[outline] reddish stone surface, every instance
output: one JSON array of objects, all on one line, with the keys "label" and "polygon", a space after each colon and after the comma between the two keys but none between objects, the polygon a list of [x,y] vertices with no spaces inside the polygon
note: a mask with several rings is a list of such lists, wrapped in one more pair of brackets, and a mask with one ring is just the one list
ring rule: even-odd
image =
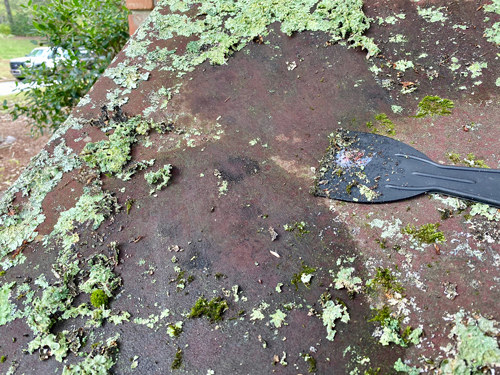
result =
[{"label": "reddish stone surface", "polygon": [[[150,374],[176,373],[170,367],[178,347],[184,351],[183,367],[178,373],[205,374],[212,368],[216,374],[306,374],[309,366],[299,354],[311,352],[317,363],[317,374],[346,374],[358,367],[360,371],[379,368],[381,374],[394,374],[393,364],[401,357],[420,367],[429,366],[421,355],[436,359],[448,342],[450,325],[443,317],[463,309],[499,319],[499,269],[495,262],[500,244],[481,241],[472,227],[483,219],[463,217],[469,211],[457,212],[444,221],[439,210],[447,208],[441,201],[424,196],[406,201],[375,205],[338,202],[310,195],[314,173],[329,144],[328,136],[340,127],[364,132],[376,114],[385,113],[395,123],[396,139],[409,144],[438,162],[451,163],[446,154],[453,151],[463,157],[472,152],[494,169],[499,167],[500,111],[495,81],[499,75],[498,48],[483,40],[483,16],[475,2],[450,3],[447,10],[451,20],[444,26],[429,23],[417,16],[415,2],[391,2],[391,7],[367,0],[366,12],[371,18],[405,11],[406,19],[393,26],[379,26],[375,21],[367,33],[383,48],[379,57],[368,61],[364,52],[339,45],[325,46],[326,34],[305,32],[288,37],[277,30],[266,38],[271,45],[252,43],[230,58],[227,65],[213,66],[206,62],[182,80],[184,86],[164,110],[159,110],[151,116],[157,123],[177,115],[176,129],[198,127],[202,135],[193,137],[196,147],[189,147],[180,134],[150,134],[151,148],[139,143],[133,146],[132,160],[156,159],[155,167],[173,164],[173,176],[169,186],[151,197],[142,171],[126,182],[102,175],[103,188],[114,193],[120,204],[135,199],[129,215],[124,209],[93,232],[87,224],[78,227],[80,241],[76,248],[84,258],[105,248],[112,241],[119,242],[121,263],[114,269],[125,281],[110,305],[142,319],[170,308],[169,323],[184,320],[183,334],[174,339],[167,335],[165,326],[157,330],[131,323],[115,326],[107,323],[95,333],[107,338],[117,331],[121,334],[118,361],[112,370],[118,374],[130,373],[130,358],[139,355],[139,373]],[[369,321],[377,296],[361,293],[351,300],[345,290],[334,290],[328,270],[339,271],[338,260],[356,257],[352,265],[364,282],[373,276],[377,267],[389,268],[397,274],[407,297],[417,308],[410,308],[410,325],[424,327],[423,342],[415,347],[382,346],[372,335],[378,324]],[[15,344],[8,339],[1,349],[19,364],[18,373],[51,373],[62,366],[53,359],[41,362],[34,356],[22,355],[31,335],[23,321],[0,327],[0,337],[17,337]],[[48,220],[38,228],[41,235],[49,234],[63,209],[71,208],[84,187],[72,178],[79,173],[78,169],[64,177],[43,203]],[[447,242],[417,248],[399,231],[380,246],[383,230],[372,223],[376,218],[390,225],[400,220],[400,227],[439,222]],[[128,116],[140,115],[150,104],[150,94],[181,81],[158,67],[130,96],[123,109]],[[184,318],[199,297],[222,296],[235,285],[239,285],[240,301],[228,296],[229,309],[220,323]],[[318,299],[324,291],[346,303],[351,319],[348,325],[337,320],[335,341],[326,341],[326,328],[317,316],[307,316],[310,308],[321,311]],[[33,274],[34,265],[53,282],[51,267],[55,253],[45,254],[41,243],[33,242],[23,250],[29,261],[5,276],[7,281]],[[426,95],[437,95],[454,101],[455,107],[451,116],[416,119],[417,103]],[[472,61],[488,61],[477,87],[469,78],[451,75],[448,60],[458,53]],[[73,113],[87,119],[96,119],[109,91],[117,85],[103,76],[92,89],[91,102]],[[93,143],[104,136],[100,130],[86,124],[81,130],[68,132],[64,138],[77,154],[84,148],[84,141],[75,142],[78,137],[89,137]],[[304,265],[318,268],[310,287],[290,285],[293,277]],[[178,257],[177,265],[195,280],[177,293],[171,256]],[[310,232],[301,236],[283,230],[284,224],[305,221]],[[264,321],[250,322],[251,310],[264,302],[270,304]],[[286,325],[276,330],[267,317],[278,309],[286,312]],[[188,41],[181,38],[171,41],[154,41],[149,50],[157,46],[184,49]],[[416,67],[403,73],[393,70],[393,62],[410,57]],[[443,282],[457,284],[458,297],[451,301],[443,293]],[[409,96],[400,93],[402,81],[418,83],[418,90]],[[215,140],[208,130],[217,120],[225,134]],[[54,326],[54,332],[84,325],[79,320]],[[227,194],[220,195],[216,169],[228,183]],[[387,41],[398,32],[409,38],[402,46]],[[273,363],[273,356],[287,352],[288,367]],[[374,63],[386,66],[377,78],[367,69]],[[452,29],[450,25],[467,21],[468,30]],[[283,303],[302,304],[302,308],[285,311]],[[381,79],[392,79],[393,90],[382,87]],[[405,108],[402,114],[392,113],[392,104]],[[278,233],[277,241],[270,240],[269,226]],[[180,245],[184,252],[168,252],[171,245]],[[111,67],[127,60],[123,51]],[[275,292],[276,283],[284,283],[282,293]],[[295,70],[288,70],[287,62],[297,62]],[[475,130],[463,131],[471,123],[477,124]],[[370,358],[369,364],[358,364],[364,356]],[[498,231],[498,223],[491,223],[491,231]],[[143,60],[139,57],[129,63],[140,64]],[[460,44],[454,46],[450,32]],[[78,362],[71,355],[66,363]],[[268,343],[264,349],[259,336]]]}]

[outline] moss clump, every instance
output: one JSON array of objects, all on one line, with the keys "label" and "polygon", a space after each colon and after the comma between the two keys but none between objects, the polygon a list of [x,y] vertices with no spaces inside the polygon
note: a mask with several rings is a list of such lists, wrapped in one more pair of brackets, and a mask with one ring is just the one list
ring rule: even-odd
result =
[{"label": "moss clump", "polygon": [[381,370],[381,368],[379,367],[375,369],[374,369],[370,367],[368,370],[365,370],[364,375],[379,375]]},{"label": "moss clump", "polygon": [[303,221],[299,222],[294,222],[289,224],[285,224],[283,228],[287,231],[292,232],[294,232],[298,237],[302,237],[305,233],[306,234],[310,233],[310,231],[306,229],[307,225],[307,223]]},{"label": "moss clump", "polygon": [[308,353],[300,355],[304,358],[304,359],[309,365],[308,373],[313,373],[317,371],[316,362],[316,360]]},{"label": "moss clump", "polygon": [[372,133],[377,133],[380,131],[387,134],[392,136],[396,135],[395,128],[395,124],[389,119],[385,113],[382,113],[375,116],[375,120],[377,121],[377,127],[376,128],[372,122],[367,122],[366,126],[371,129],[372,129]]},{"label": "moss clump", "polygon": [[386,320],[391,318],[391,311],[389,307],[390,306],[385,305],[380,309],[376,309],[372,310],[373,316],[372,318],[367,321],[370,322],[380,322],[382,325]]},{"label": "moss clump", "polygon": [[417,240],[422,244],[424,243],[428,244],[437,243],[443,243],[447,241],[442,231],[438,231],[440,224],[438,223],[435,224],[429,223],[421,226],[417,228],[413,225],[408,224],[405,228],[401,229],[402,233],[410,235]]},{"label": "moss clump", "polygon": [[181,349],[179,348],[178,348],[174,357],[174,359],[171,365],[171,369],[175,370],[176,369],[180,369],[180,368],[182,365],[183,357],[183,353]]},{"label": "moss clump", "polygon": [[198,318],[202,316],[206,316],[211,322],[219,321],[223,319],[222,314],[228,309],[228,305],[226,301],[220,297],[215,297],[209,301],[203,297],[200,297],[192,308],[188,318]]},{"label": "moss clump", "polygon": [[456,153],[452,152],[448,152],[447,155],[448,159],[454,163],[455,164],[459,164],[460,162],[460,155]]},{"label": "moss clump", "polygon": [[132,207],[134,203],[134,199],[127,199],[126,204],[125,202],[127,216],[129,214]]},{"label": "moss clump", "polygon": [[5,275],[6,271],[2,270],[4,271],[0,271],[0,277]]},{"label": "moss clump", "polygon": [[488,169],[490,168],[484,161],[484,160],[477,159],[475,155],[472,153],[467,154],[467,155],[464,159],[460,159],[460,155],[456,153],[450,152],[451,153],[447,153],[447,157],[455,164],[463,164],[471,167],[480,168],[484,168]]},{"label": "moss clump", "polygon": [[380,248],[384,250],[385,249],[387,249],[387,240],[385,239],[375,239],[375,242],[379,244]]},{"label": "moss clump", "polygon": [[109,299],[105,292],[101,289],[97,289],[92,292],[90,299],[91,304],[96,308],[100,308],[102,306],[107,306]]},{"label": "moss clump", "polygon": [[422,101],[418,104],[419,112],[413,117],[418,118],[422,118],[431,115],[429,116],[439,115],[443,116],[451,114],[451,109],[454,109],[454,104],[451,100],[443,99],[438,96],[427,96],[422,99]]},{"label": "moss clump", "polygon": [[1,356],[0,359],[0,363],[4,363],[6,360],[7,359],[6,356]]},{"label": "moss clump", "polygon": [[473,153],[469,153],[464,161],[466,163],[473,167],[481,168],[485,168],[489,169],[490,167],[482,160],[476,159],[476,157]]},{"label": "moss clump", "polygon": [[393,292],[404,293],[405,289],[403,287],[400,283],[396,281],[396,277],[393,275],[389,269],[378,267],[376,274],[373,279],[369,280],[369,282],[365,285],[370,286],[378,286],[382,287],[385,293],[391,293]]},{"label": "moss clump", "polygon": [[[302,263],[302,266],[301,271],[293,275],[291,282],[292,285],[295,285],[297,291],[298,289],[299,283],[302,282],[306,287],[310,279],[311,278],[306,275],[312,275],[316,270],[316,268],[310,267]],[[303,281],[307,279],[307,283]]]}]

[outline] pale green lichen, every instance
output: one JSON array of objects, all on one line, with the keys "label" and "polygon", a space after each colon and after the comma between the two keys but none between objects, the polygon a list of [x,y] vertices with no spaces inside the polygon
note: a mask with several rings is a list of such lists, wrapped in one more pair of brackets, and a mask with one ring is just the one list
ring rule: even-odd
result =
[{"label": "pale green lichen", "polygon": [[62,375],[107,375],[112,366],[117,362],[113,357],[118,350],[117,347],[118,346],[117,341],[119,334],[114,335],[116,336],[107,339],[105,346],[102,342],[97,343],[94,347],[93,351],[88,355],[87,355],[83,361],[77,364],[64,366]]},{"label": "pale green lichen", "polygon": [[270,305],[264,302],[262,302],[258,307],[253,309],[251,314],[250,316],[250,320],[261,320],[265,319],[265,315],[264,315],[263,311],[265,311]]},{"label": "pale green lichen", "polygon": [[468,65],[467,70],[471,72],[471,78],[476,78],[482,75],[482,69],[486,69],[488,65],[486,62],[473,62],[469,67]]},{"label": "pale green lichen", "polygon": [[272,324],[277,328],[279,328],[283,326],[283,325],[287,325],[287,323],[285,323],[286,314],[284,313],[279,309],[277,309],[275,313],[270,315],[271,321]]},{"label": "pale green lichen", "polygon": [[[213,64],[224,64],[232,53],[240,50],[249,42],[260,35],[268,36],[270,24],[281,22],[281,31],[288,35],[306,30],[327,32],[333,42],[347,38],[351,47],[362,47],[368,51],[368,56],[376,55],[379,51],[372,39],[362,35],[369,27],[369,19],[362,11],[363,1],[355,0],[347,3],[340,0],[326,1],[309,0],[305,2],[293,3],[284,0],[274,1],[262,1],[252,0],[244,2],[235,2],[223,0],[216,3],[188,1],[182,3],[172,0],[162,0],[160,5],[170,6],[171,12],[167,14],[153,12],[150,16],[152,26],[150,30],[156,32],[159,39],[170,39],[175,35],[197,38],[189,43],[183,56],[176,53],[164,55],[168,63],[166,69],[182,72],[192,71],[194,67],[208,60]],[[193,18],[184,13],[191,11],[191,7],[198,4],[197,13]],[[208,15],[202,19],[196,15]],[[173,13],[172,8],[180,12]]]},{"label": "pale green lichen", "polygon": [[454,71],[458,70],[461,66],[461,65],[457,63],[459,62],[458,58],[454,57],[451,58],[452,64],[450,64],[449,69],[454,72]]},{"label": "pale green lichen", "polygon": [[446,21],[448,17],[446,17],[442,11],[446,7],[437,7],[437,8],[433,6],[422,8],[419,5],[417,8],[417,13],[422,17],[428,22],[442,22]]},{"label": "pale green lichen", "polygon": [[[54,149],[52,154],[43,149],[31,162],[16,182],[8,188],[4,196],[0,201],[0,258],[17,249],[25,242],[32,242],[37,235],[36,228],[45,220],[45,216],[42,212],[42,203],[47,195],[58,183],[62,178],[64,174],[80,166],[81,162],[69,146],[68,148],[62,140]],[[28,202],[18,209],[10,205],[14,199],[14,195],[19,192],[24,196],[28,197]]]},{"label": "pale green lichen", "polygon": [[484,217],[492,221],[500,221],[500,214],[497,208],[484,204],[480,203],[476,203],[471,206],[470,216],[474,216],[479,215]]},{"label": "pale green lichen", "polygon": [[401,106],[395,105],[391,105],[391,109],[394,113],[399,114],[397,113],[401,113],[403,112],[403,108]]},{"label": "pale green lichen", "polygon": [[130,61],[128,60],[117,64],[117,66],[113,68],[108,68],[103,74],[103,76],[112,79],[116,84],[128,89],[135,89],[140,81],[144,81],[148,80],[150,74],[149,72],[141,73],[138,72],[139,66],[130,65]]},{"label": "pale green lichen", "polygon": [[15,284],[15,282],[11,282],[3,285],[0,288],[0,326],[4,325],[15,319],[14,309],[15,311],[15,305],[11,304],[9,300],[10,294],[11,294],[11,290]]},{"label": "pale green lichen", "polygon": [[167,329],[167,333],[171,338],[178,337],[182,332],[183,322],[181,321],[179,321],[174,324],[172,324],[168,325]]},{"label": "pale green lichen", "polygon": [[147,182],[154,188],[150,190],[150,194],[153,194],[155,191],[159,191],[168,184],[172,175],[171,173],[172,169],[172,164],[167,164],[155,172],[152,171],[145,174],[144,177]]},{"label": "pale green lichen", "polygon": [[82,159],[92,168],[97,168],[103,173],[109,172],[115,174],[120,173],[125,165],[131,158],[131,148],[133,144],[137,142],[137,136],[146,134],[151,127],[150,123],[138,116],[121,123],[116,123],[111,120],[109,126],[114,130],[107,140],[103,140],[93,143],[87,143],[81,154]]},{"label": "pale green lichen", "polygon": [[[408,38],[404,35],[400,34],[395,34],[397,35],[394,35],[389,38],[389,42],[394,43],[406,43],[408,42]],[[413,63],[410,62],[412,65],[411,67],[413,68]],[[404,60],[399,60],[402,61],[406,61]]]},{"label": "pale green lichen", "polygon": [[397,70],[403,71],[403,72],[407,70],[407,69],[414,68],[414,65],[412,61],[404,60],[405,59],[397,61],[394,65],[394,68]]},{"label": "pale green lichen", "polygon": [[[489,42],[499,45],[500,43],[500,22],[496,22],[490,26],[485,28],[484,36],[486,37]],[[485,4],[483,8],[485,12],[489,13],[491,12],[495,13],[500,14],[500,0],[493,0],[491,4]]]},{"label": "pale green lichen", "polygon": [[133,58],[145,55],[148,51],[148,46],[153,42],[149,40],[144,40],[140,41],[134,38],[131,38],[128,43],[124,48],[125,54],[128,57]]},{"label": "pale green lichen", "polygon": [[343,323],[348,323],[350,319],[349,313],[347,312],[347,308],[344,304],[336,303],[331,300],[329,300],[324,303],[323,310],[321,317],[323,321],[323,325],[327,327],[327,340],[333,341],[336,333],[335,326],[335,321],[340,318]]},{"label": "pale green lichen", "polygon": [[107,297],[113,297],[112,291],[121,285],[121,280],[112,270],[112,265],[109,258],[102,254],[96,254],[91,258],[89,259],[88,264],[90,267],[89,275],[86,281],[80,286],[80,290],[89,294],[95,291],[96,289],[104,292]]},{"label": "pale green lichen", "polygon": [[[359,293],[362,289],[362,279],[352,274],[356,271],[353,267],[349,267],[345,268],[343,266],[333,279],[336,289],[341,289],[345,288],[350,296],[354,296],[355,293]],[[332,271],[329,272],[333,275],[335,273]]]},{"label": "pale green lichen", "polygon": [[125,90],[118,88],[116,88],[112,91],[108,90],[106,97],[108,101],[106,104],[107,107],[110,108],[120,107],[124,105],[128,102],[129,98],[123,95],[127,95],[132,91],[129,89],[125,89]]},{"label": "pale green lichen", "polygon": [[420,369],[416,368],[416,367],[405,364],[401,361],[401,359],[400,357],[394,365],[394,369],[397,371],[406,373],[410,375],[419,375],[420,373]]},{"label": "pale green lichen", "polygon": [[407,16],[403,13],[398,13],[400,14],[395,14],[387,17],[385,18],[381,17],[377,17],[377,18],[379,25],[383,25],[381,24],[386,23],[392,25],[397,24],[395,23],[399,20],[397,19],[405,19],[406,17]]},{"label": "pale green lichen", "polygon": [[75,243],[79,242],[79,237],[77,233],[73,233],[75,228],[75,224],[79,224],[87,222],[93,222],[93,229],[97,229],[100,225],[113,211],[118,209],[116,198],[112,197],[110,193],[101,191],[93,195],[85,193],[81,196],[74,207],[61,213],[57,222],[52,232],[44,238],[44,242],[47,246],[50,240],[54,238],[62,244],[62,249],[65,255],[60,254],[64,260],[68,255],[65,254],[71,247]]},{"label": "pale green lichen", "polygon": [[423,333],[423,330],[419,327],[412,329],[408,326],[401,334],[401,328],[399,319],[391,318],[387,318],[382,321],[382,333],[379,339],[379,341],[382,345],[386,346],[393,343],[402,347],[407,347],[411,343],[415,345],[420,344],[420,337]]},{"label": "pale green lichen", "polygon": [[472,316],[462,310],[453,315],[454,325],[449,336],[454,341],[448,345],[446,349],[448,356],[441,364],[440,369],[443,374],[478,374],[500,365],[500,350],[497,338],[500,333],[498,327],[498,322],[484,318],[480,315],[475,314]]},{"label": "pale green lichen", "polygon": [[130,180],[133,175],[139,171],[146,169],[149,167],[153,166],[155,162],[155,159],[151,159],[149,160],[144,160],[130,163],[124,167],[122,171],[116,175],[116,176],[124,181],[126,181]]}]

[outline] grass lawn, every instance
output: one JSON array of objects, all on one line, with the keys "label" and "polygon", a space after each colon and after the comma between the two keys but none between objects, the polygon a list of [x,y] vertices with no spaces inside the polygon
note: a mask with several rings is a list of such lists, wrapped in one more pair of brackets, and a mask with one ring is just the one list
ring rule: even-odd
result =
[{"label": "grass lawn", "polygon": [[10,67],[9,63],[10,59],[18,57],[23,57],[36,47],[39,40],[38,38],[30,37],[5,37],[0,39],[0,81],[7,79],[11,79],[15,78],[10,74]]}]

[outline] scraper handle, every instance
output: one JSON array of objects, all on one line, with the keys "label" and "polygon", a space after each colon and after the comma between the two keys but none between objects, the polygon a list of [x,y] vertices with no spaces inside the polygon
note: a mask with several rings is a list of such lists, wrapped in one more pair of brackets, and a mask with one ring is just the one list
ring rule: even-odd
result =
[{"label": "scraper handle", "polygon": [[406,183],[399,185],[389,183],[385,185],[386,188],[419,192],[435,192],[488,204],[493,206],[500,207],[500,170],[492,169],[464,167],[444,165],[433,162],[432,160],[406,154],[394,154],[400,162],[398,168],[404,169],[404,173],[408,177]]}]

